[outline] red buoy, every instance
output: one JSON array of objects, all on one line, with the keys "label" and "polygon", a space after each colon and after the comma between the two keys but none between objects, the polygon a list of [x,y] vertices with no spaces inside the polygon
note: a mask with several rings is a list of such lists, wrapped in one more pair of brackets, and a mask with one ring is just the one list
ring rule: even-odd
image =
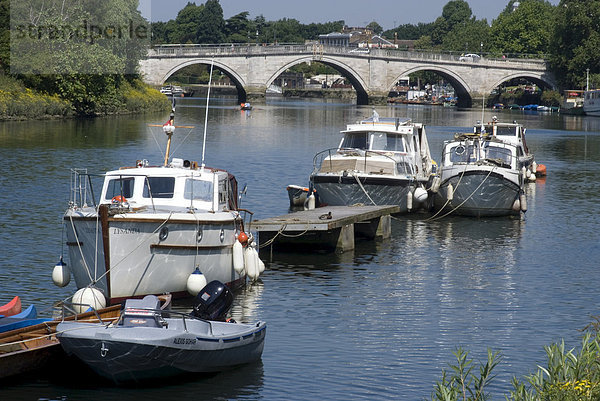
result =
[{"label": "red buoy", "polygon": [[244,233],[246,232],[241,231],[239,235],[238,234],[238,239],[241,244],[246,244],[248,240],[248,238],[247,234]]}]

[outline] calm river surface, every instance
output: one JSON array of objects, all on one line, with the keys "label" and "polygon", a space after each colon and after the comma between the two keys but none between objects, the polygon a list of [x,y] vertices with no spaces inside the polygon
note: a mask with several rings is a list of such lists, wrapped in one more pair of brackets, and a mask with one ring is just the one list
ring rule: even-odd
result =
[{"label": "calm river surface", "polygon": [[[516,119],[528,128],[528,145],[548,171],[547,178],[527,186],[528,210],[523,219],[497,218],[491,219],[449,218],[427,222],[425,214],[392,220],[392,239],[358,243],[355,251],[342,254],[273,254],[261,281],[236,295],[233,316],[240,321],[266,320],[268,328],[262,362],[219,374],[159,383],[139,389],[115,387],[88,373],[77,375],[66,367],[0,384],[0,400],[176,400],[180,399],[317,400],[428,400],[442,370],[455,360],[452,352],[461,345],[477,360],[484,359],[488,346],[504,355],[490,389],[495,400],[505,399],[513,375],[521,378],[547,362],[543,347],[564,338],[568,347],[577,347],[583,327],[600,313],[599,269],[600,189],[600,118],[502,111],[495,113],[501,121]],[[87,167],[90,172],[101,172],[145,158],[160,164],[165,142],[164,133],[150,130],[145,124],[166,122],[168,114],[62,121],[0,122],[0,304],[19,294],[25,306],[34,303],[41,311],[76,291],[73,282],[63,289],[53,286],[50,273],[61,252],[61,218],[69,198],[70,167]],[[288,213],[286,184],[307,184],[314,153],[337,145],[344,125],[371,114],[371,108],[332,102],[271,99],[248,113],[239,111],[233,98],[211,100],[207,132],[206,165],[228,169],[248,190],[242,205],[260,218]],[[379,106],[380,116],[410,117],[426,124],[432,153],[439,160],[443,141],[481,118],[481,111],[419,106]],[[204,111],[203,99],[183,99],[178,106],[176,122],[198,127],[186,138],[187,130],[177,131],[173,147],[176,157],[201,161]]]}]

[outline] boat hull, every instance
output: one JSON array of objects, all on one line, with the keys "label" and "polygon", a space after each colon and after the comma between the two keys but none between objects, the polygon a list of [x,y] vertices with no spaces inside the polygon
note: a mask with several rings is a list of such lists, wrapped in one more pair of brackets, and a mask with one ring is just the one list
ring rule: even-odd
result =
[{"label": "boat hull", "polygon": [[[179,375],[185,373],[200,373],[217,372],[259,360],[262,355],[267,324],[245,325],[221,322],[211,322],[213,333],[229,333],[211,335],[204,329],[197,330],[195,324],[209,324],[203,321],[186,320],[186,330],[174,323],[175,319],[165,319],[169,322],[168,328],[103,326],[74,322],[63,323],[58,326],[60,344],[68,354],[73,354],[84,362],[100,375],[117,383],[146,380],[155,378]],[[229,325],[236,330],[240,325],[242,329],[236,332],[221,331],[222,325]]]},{"label": "boat hull", "polygon": [[311,180],[316,190],[322,205],[339,206],[349,206],[358,204],[371,205],[398,205],[400,208],[400,213],[408,213],[407,197],[415,188],[415,180],[381,177],[357,176],[346,175],[322,174],[311,175]]},{"label": "boat hull", "polygon": [[236,227],[241,223],[230,213],[206,213],[193,215],[189,213],[119,214],[102,219],[92,210],[69,210],[65,216],[70,263],[69,267],[78,288],[86,287],[92,282],[107,295],[111,303],[121,302],[124,298],[166,293],[183,296],[187,295],[186,285],[188,277],[198,266],[208,281],[217,280],[234,287],[242,285],[245,277],[235,272],[233,265],[233,246],[235,239]]},{"label": "boat hull", "polygon": [[[518,183],[518,173],[509,173],[514,176],[511,180],[505,175],[485,169],[462,171],[444,179],[444,173],[442,169],[442,181],[439,189],[434,198],[434,207],[437,211],[448,212],[457,215],[483,217],[520,215],[520,208],[515,208],[515,201],[519,199],[521,192],[521,187]],[[454,190],[452,200],[448,202],[448,189],[450,184]]]}]

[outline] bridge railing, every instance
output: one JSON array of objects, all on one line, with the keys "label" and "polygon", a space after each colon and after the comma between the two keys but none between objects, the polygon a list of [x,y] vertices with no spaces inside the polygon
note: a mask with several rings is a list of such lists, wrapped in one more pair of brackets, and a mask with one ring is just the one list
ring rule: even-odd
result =
[{"label": "bridge railing", "polygon": [[[295,43],[287,44],[230,44],[167,44],[153,46],[149,51],[148,56],[154,58],[213,56],[222,57],[233,57],[243,55],[275,55],[306,54],[311,55],[317,60],[326,55],[339,55],[363,58],[380,58],[411,61],[418,60],[440,62],[458,62],[461,54],[457,52],[435,52],[414,50],[410,51],[393,49],[373,48],[372,49],[338,46],[326,46],[318,44],[299,44]],[[502,66],[537,68],[546,69],[547,61],[543,59],[512,57],[484,57],[478,61],[466,61],[465,64],[476,64]]]}]

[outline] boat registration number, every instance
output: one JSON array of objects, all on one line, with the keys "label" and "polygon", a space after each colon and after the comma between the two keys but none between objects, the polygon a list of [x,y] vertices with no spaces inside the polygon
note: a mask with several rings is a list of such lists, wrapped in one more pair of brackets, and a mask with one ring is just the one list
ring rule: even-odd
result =
[{"label": "boat registration number", "polygon": [[183,345],[196,344],[197,339],[185,338],[175,338],[174,340],[174,344]]}]

